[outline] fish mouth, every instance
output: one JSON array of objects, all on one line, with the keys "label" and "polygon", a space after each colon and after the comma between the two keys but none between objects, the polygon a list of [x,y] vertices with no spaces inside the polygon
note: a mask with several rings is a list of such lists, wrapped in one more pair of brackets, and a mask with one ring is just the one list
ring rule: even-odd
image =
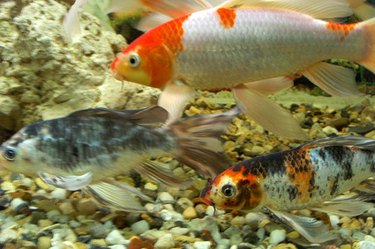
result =
[{"label": "fish mouth", "polygon": [[209,199],[210,189],[210,185],[201,190],[200,197],[201,201],[207,205],[209,205],[209,206],[213,204],[213,202]]},{"label": "fish mouth", "polygon": [[117,64],[121,63],[121,61],[117,56],[113,61],[110,66],[111,71],[115,79],[122,81],[126,80],[124,76],[120,73],[119,73],[118,69],[119,65]]}]

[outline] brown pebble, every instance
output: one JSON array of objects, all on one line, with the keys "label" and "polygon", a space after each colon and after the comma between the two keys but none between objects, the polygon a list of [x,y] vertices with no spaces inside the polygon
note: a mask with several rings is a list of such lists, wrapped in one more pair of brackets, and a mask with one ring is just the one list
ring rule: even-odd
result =
[{"label": "brown pebble", "polygon": [[3,249],[17,249],[17,246],[15,244],[11,243],[6,243],[3,247]]},{"label": "brown pebble", "polygon": [[96,204],[92,199],[86,198],[80,200],[77,205],[77,212],[78,210],[79,214],[86,215],[91,215],[95,213],[97,209],[97,205]]},{"label": "brown pebble", "polygon": [[197,218],[197,213],[194,207],[187,207],[183,212],[183,214],[182,214],[185,219],[192,219]]},{"label": "brown pebble", "polygon": [[86,244],[79,242],[75,242],[74,245],[76,249],[88,249],[88,246]]},{"label": "brown pebble", "polygon": [[51,247],[51,238],[46,236],[42,236],[38,238],[37,244],[37,248],[40,249],[47,249]]},{"label": "brown pebble", "polygon": [[149,241],[144,239],[141,240],[139,237],[135,236],[131,238],[129,244],[127,248],[130,249],[154,249],[154,248],[153,244]]},{"label": "brown pebble", "polygon": [[277,245],[271,248],[274,249],[297,249],[297,248],[294,244],[288,243],[289,244],[283,243],[278,245]]},{"label": "brown pebble", "polygon": [[42,228],[47,227],[53,225],[53,222],[47,219],[42,219],[38,221],[39,228],[40,227]]}]

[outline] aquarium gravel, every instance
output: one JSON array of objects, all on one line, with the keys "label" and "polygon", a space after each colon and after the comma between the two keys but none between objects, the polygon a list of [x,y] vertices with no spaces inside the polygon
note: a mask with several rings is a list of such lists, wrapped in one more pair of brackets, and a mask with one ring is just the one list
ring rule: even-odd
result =
[{"label": "aquarium gravel", "polygon": [[[116,180],[129,183],[137,187],[156,201],[152,203],[143,203],[148,212],[140,213],[127,213],[120,211],[114,211],[98,205],[90,197],[79,191],[72,192],[45,184],[39,179],[30,179],[18,174],[3,172],[1,185],[0,208],[0,245],[4,248],[51,248],[55,249],[68,248],[77,249],[92,248],[132,249],[139,248],[194,248],[198,249],[213,248],[278,248],[303,248],[311,245],[296,232],[282,224],[276,223],[265,214],[255,213],[226,212],[201,203],[198,197],[200,190],[205,186],[206,181],[189,168],[178,163],[170,158],[159,159],[168,163],[176,175],[194,178],[193,186],[185,189],[168,188],[141,177],[134,173],[117,177]],[[360,135],[375,139],[374,119],[375,115],[374,97],[364,97],[351,100],[352,105],[330,97],[311,97],[308,93],[295,90],[290,90],[275,98],[292,112],[306,132],[313,138],[349,134]],[[280,151],[300,144],[295,141],[279,138],[267,132],[260,126],[240,115],[229,125],[226,133],[222,137],[226,152],[231,161],[235,162],[272,152]],[[374,225],[375,207],[359,217],[351,218],[324,214],[301,209],[298,214],[315,217],[328,223],[339,236],[338,240],[316,248],[375,248],[375,229]],[[221,112],[229,109],[235,104],[229,92],[212,93],[208,92],[201,92],[198,98],[186,108],[185,115],[192,115]],[[299,102],[299,98],[303,98],[307,104]]]}]

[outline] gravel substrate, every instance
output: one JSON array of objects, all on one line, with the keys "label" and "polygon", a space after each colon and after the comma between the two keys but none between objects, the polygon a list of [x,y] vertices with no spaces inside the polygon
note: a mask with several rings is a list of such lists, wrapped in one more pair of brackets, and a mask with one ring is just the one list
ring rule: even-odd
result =
[{"label": "gravel substrate", "polygon": [[[21,175],[2,172],[0,190],[0,248],[81,249],[90,248],[95,249],[110,248],[114,249],[159,248],[187,248],[206,249],[211,248],[230,249],[263,248],[288,249],[308,247],[308,243],[295,231],[274,222],[264,214],[252,213],[227,212],[209,207],[199,201],[199,191],[206,185],[206,180],[200,177],[192,170],[169,158],[161,158],[165,162],[169,162],[175,174],[181,176],[187,176],[195,180],[193,185],[186,189],[178,189],[168,188],[145,179],[134,173],[127,176],[118,176],[117,180],[139,187],[143,192],[154,199],[155,203],[143,203],[149,212],[137,214],[118,211],[114,212],[105,207],[100,207],[88,196],[80,192],[71,192],[45,184],[39,179],[31,179]],[[365,97],[351,105],[333,105],[326,107],[313,102],[308,104],[293,103],[285,104],[290,110],[310,137],[315,138],[346,134],[361,135],[375,139],[375,116],[374,97]],[[236,162],[272,152],[281,151],[301,143],[281,138],[267,132],[260,126],[240,115],[232,123],[228,128],[228,132],[222,136],[225,149],[231,161]],[[329,223],[333,230],[339,234],[339,240],[317,248],[339,248],[343,249],[358,248],[375,248],[375,230],[374,225],[375,207],[359,217],[354,218],[331,216],[307,210],[301,210],[296,213],[319,218]],[[199,98],[186,109],[185,114],[190,115],[220,112],[230,109],[234,103],[228,92],[212,93],[202,92]],[[328,106],[331,98],[326,98]]]}]

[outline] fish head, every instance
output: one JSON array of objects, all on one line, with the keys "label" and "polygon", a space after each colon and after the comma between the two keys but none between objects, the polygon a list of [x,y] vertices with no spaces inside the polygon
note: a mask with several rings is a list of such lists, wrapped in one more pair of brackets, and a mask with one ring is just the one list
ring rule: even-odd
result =
[{"label": "fish head", "polygon": [[36,140],[27,138],[25,133],[22,132],[25,130],[21,130],[5,142],[0,146],[0,167],[15,172],[24,174],[30,176],[34,176],[37,172],[37,168],[38,164],[36,156]]},{"label": "fish head", "polygon": [[257,177],[251,174],[244,175],[241,171],[238,172],[233,170],[233,166],[223,172],[211,181],[201,192],[201,200],[208,205],[212,205],[219,208],[235,210],[253,210],[259,208],[262,200],[262,191]]},{"label": "fish head", "polygon": [[115,78],[122,81],[124,80],[133,82],[148,86],[162,89],[172,78],[173,70],[173,59],[170,51],[166,45],[162,41],[157,39],[149,33],[146,33],[140,37],[118,54],[111,65],[111,70]]}]

